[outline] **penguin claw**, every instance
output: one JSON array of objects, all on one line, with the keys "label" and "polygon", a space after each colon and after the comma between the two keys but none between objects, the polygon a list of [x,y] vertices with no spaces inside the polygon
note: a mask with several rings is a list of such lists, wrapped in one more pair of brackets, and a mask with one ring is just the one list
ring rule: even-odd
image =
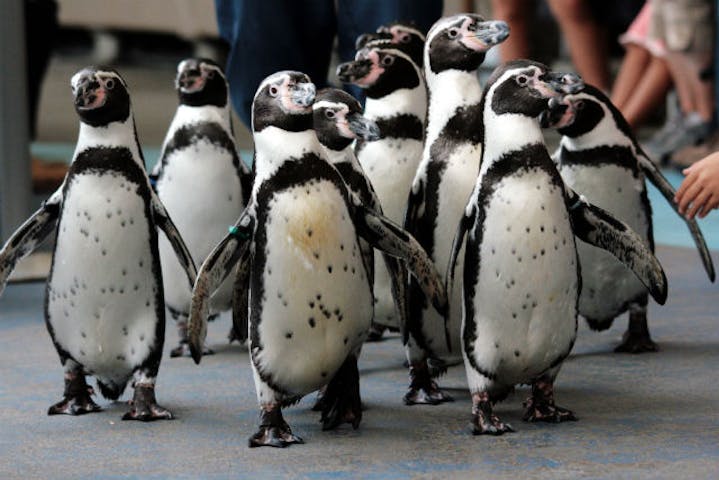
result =
[{"label": "penguin claw", "polygon": [[486,416],[481,412],[477,414],[474,414],[471,423],[473,435],[491,435],[498,436],[510,432],[516,432],[510,424],[501,422],[497,416],[493,415]]},{"label": "penguin claw", "polygon": [[[191,350],[188,343],[182,341],[177,347],[173,348],[170,352],[170,358],[187,357],[191,357]],[[202,355],[213,355],[215,352],[207,346],[204,346]]]},{"label": "penguin claw", "polygon": [[103,409],[93,401],[88,394],[87,396],[64,398],[64,399],[48,408],[48,415],[56,415],[60,414],[73,415],[81,415],[100,411]]},{"label": "penguin claw", "polygon": [[624,335],[622,341],[613,351],[617,353],[628,353],[637,354],[651,352],[655,352],[659,350],[657,343],[653,342],[648,333],[638,333],[627,331]]},{"label": "penguin claw", "polygon": [[122,420],[134,420],[146,422],[165,419],[169,420],[174,418],[173,414],[167,409],[157,404],[154,392],[154,387],[142,385],[136,385],[133,400],[131,404],[131,409],[123,415]]},{"label": "penguin claw", "polygon": [[418,388],[410,387],[408,391],[403,398],[404,403],[407,405],[415,405],[419,404],[430,405],[437,405],[446,402],[452,402],[455,400],[451,396],[440,389],[435,382],[432,382],[428,388]]},{"label": "penguin claw", "polygon": [[572,411],[556,405],[552,403],[538,402],[531,397],[524,403],[526,409],[522,419],[527,422],[538,422],[559,423],[567,421],[578,421],[578,419]]},{"label": "penguin claw", "polygon": [[384,334],[387,329],[385,326],[374,323],[372,323],[367,336],[365,342],[376,342],[381,340]]}]

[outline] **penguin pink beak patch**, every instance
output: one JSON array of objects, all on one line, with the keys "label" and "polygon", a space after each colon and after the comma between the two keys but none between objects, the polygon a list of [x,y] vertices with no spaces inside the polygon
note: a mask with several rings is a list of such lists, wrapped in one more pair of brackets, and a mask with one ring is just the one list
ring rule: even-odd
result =
[{"label": "penguin pink beak patch", "polygon": [[105,104],[107,94],[105,89],[101,87],[98,88],[84,91],[81,95],[77,97],[76,102],[77,108],[81,110],[90,110],[101,107]]},{"label": "penguin pink beak patch", "polygon": [[359,86],[370,86],[374,84],[385,71],[380,65],[380,61],[379,54],[375,51],[369,51],[365,58],[371,60],[372,64],[371,68],[368,74],[361,78],[358,78],[354,83]]}]

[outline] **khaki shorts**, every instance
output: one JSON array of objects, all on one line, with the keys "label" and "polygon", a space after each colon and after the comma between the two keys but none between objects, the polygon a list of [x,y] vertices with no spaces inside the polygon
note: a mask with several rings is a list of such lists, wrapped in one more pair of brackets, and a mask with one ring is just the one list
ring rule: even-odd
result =
[{"label": "khaki shorts", "polygon": [[652,4],[652,15],[649,32],[650,37],[664,42],[668,51],[673,52],[693,52],[697,53],[710,52],[714,49],[715,35],[714,12],[715,0],[650,0]]}]

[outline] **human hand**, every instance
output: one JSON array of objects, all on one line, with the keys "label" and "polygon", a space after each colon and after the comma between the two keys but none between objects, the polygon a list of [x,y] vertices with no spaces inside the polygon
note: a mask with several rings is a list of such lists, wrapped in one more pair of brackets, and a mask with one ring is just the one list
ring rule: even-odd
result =
[{"label": "human hand", "polygon": [[698,218],[703,218],[713,209],[719,207],[719,152],[715,152],[682,171],[685,177],[675,195],[674,200],[678,205],[679,212],[691,221],[698,213]]}]

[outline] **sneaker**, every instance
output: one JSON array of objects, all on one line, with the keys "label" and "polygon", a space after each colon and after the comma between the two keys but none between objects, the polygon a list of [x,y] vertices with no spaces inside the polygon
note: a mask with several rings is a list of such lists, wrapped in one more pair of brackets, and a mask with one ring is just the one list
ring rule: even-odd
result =
[{"label": "sneaker", "polygon": [[697,161],[705,157],[714,152],[719,150],[719,130],[715,130],[712,134],[707,137],[704,141],[696,145],[690,145],[679,149],[670,156],[670,164],[674,167],[681,170],[690,166]]},{"label": "sneaker", "polygon": [[663,165],[668,163],[670,155],[681,148],[699,143],[709,135],[712,127],[711,122],[703,120],[697,112],[692,112],[684,116],[681,116],[675,119],[670,119],[644,146],[645,150],[650,156]]}]

